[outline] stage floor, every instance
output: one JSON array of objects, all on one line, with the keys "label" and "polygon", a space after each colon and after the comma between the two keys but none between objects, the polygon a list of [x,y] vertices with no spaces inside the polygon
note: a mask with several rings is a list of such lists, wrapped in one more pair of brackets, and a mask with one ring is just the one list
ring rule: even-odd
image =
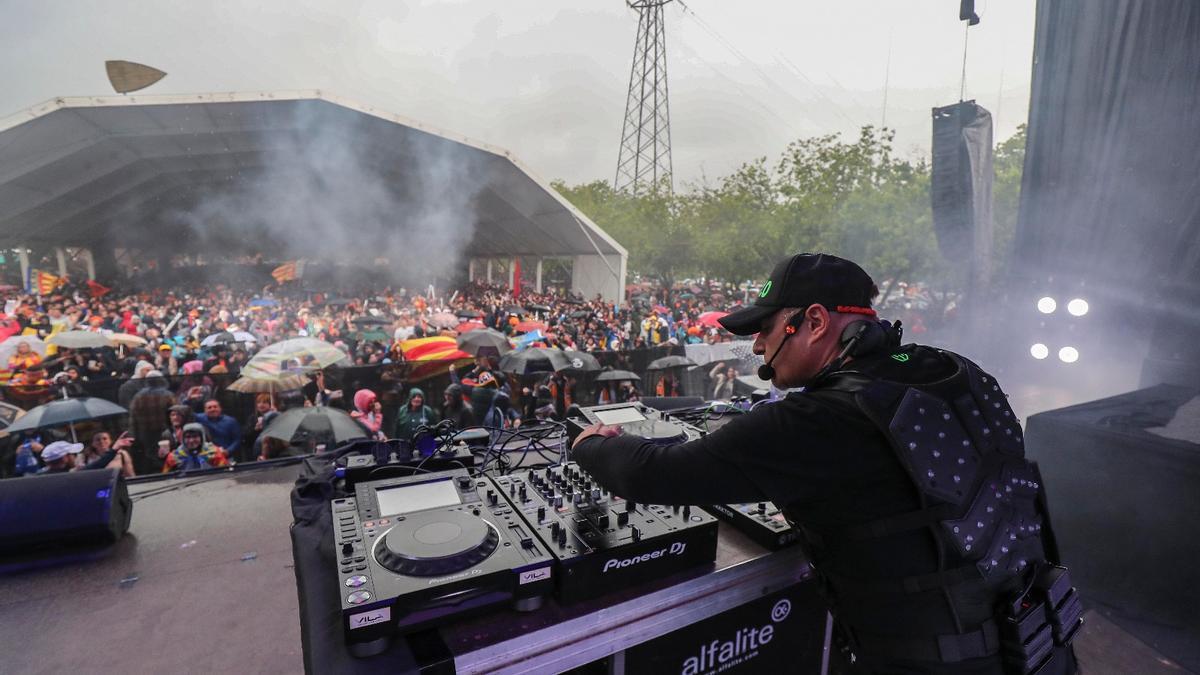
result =
[{"label": "stage floor", "polygon": [[[288,527],[291,521],[288,493],[300,469],[297,465],[216,477],[185,485],[183,480],[131,485],[135,503],[130,533],[101,559],[0,577],[0,673],[103,673],[116,672],[195,673],[298,673],[303,671],[297,597]],[[1088,673],[1187,673],[1095,612],[1088,612],[1089,621],[1078,640],[1078,654]]]}]

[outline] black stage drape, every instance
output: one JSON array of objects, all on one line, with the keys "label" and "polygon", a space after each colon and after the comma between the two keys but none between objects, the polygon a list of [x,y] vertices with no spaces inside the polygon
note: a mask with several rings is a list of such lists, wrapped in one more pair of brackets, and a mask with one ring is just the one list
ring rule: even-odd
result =
[{"label": "black stage drape", "polygon": [[1200,85],[1200,2],[1189,0],[1042,0],[1038,4],[1029,126],[1015,252],[1024,276],[1044,279],[1047,275],[1072,276],[1119,291],[1140,288],[1155,293],[1166,283],[1200,284]]}]

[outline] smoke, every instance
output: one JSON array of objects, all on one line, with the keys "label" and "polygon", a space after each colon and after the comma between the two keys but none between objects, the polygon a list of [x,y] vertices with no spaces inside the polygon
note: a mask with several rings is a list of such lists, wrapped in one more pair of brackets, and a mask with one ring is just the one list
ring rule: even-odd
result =
[{"label": "smoke", "polygon": [[197,192],[188,207],[172,209],[162,215],[169,230],[182,226],[189,232],[187,248],[221,255],[262,252],[266,261],[306,258],[315,262],[362,268],[381,263],[372,274],[384,280],[414,287],[457,274],[478,222],[476,202],[485,183],[486,154],[413,128],[404,127],[322,101],[306,101],[286,108],[287,113],[274,113],[265,105],[262,115],[281,115],[253,134],[252,166],[234,169],[214,186]]}]

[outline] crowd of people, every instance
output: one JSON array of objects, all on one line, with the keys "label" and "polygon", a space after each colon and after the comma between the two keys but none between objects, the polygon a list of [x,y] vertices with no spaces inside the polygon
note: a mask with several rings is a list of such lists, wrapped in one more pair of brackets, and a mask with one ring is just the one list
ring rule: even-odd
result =
[{"label": "crowd of people", "polygon": [[[225,389],[262,347],[291,338],[313,336],[345,352],[344,367],[404,364],[403,343],[416,338],[456,335],[485,326],[505,334],[520,348],[534,346],[594,352],[629,352],[661,346],[720,342],[731,339],[713,321],[701,322],[701,315],[729,306],[738,289],[706,283],[664,287],[641,281],[630,285],[623,303],[581,298],[561,291],[514,293],[502,286],[473,283],[448,291],[379,288],[337,289],[339,295],[290,284],[242,293],[221,285],[97,293],[97,285],[63,285],[48,295],[8,292],[0,319],[1,393],[7,402],[26,410],[55,398],[105,394],[129,412],[124,430],[102,421],[12,435],[5,473],[32,473],[118,467],[125,475],[219,466],[303,451],[287,441],[264,436],[262,431],[280,412],[299,405],[343,406],[373,437],[410,438],[415,428],[450,418],[461,428],[476,425],[501,427],[561,416],[571,404],[634,400],[642,395],[640,383],[630,380],[597,386],[593,400],[581,399],[576,376],[558,371],[531,378],[500,372],[497,354],[481,353],[469,367],[447,369],[450,380],[438,401],[429,401],[417,382],[392,382],[394,405],[384,412],[388,392],[356,387],[323,370],[308,373],[301,388],[253,396],[253,409],[224,412]],[[79,349],[55,348],[44,341],[68,330],[108,335],[114,346]],[[650,385],[650,395],[678,394],[678,379],[669,373]],[[721,363],[712,376],[718,391],[727,392],[732,373]]]}]

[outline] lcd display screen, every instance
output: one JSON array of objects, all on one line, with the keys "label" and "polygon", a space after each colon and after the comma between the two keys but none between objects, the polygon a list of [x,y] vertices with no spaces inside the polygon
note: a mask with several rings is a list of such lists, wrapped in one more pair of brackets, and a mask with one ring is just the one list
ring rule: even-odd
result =
[{"label": "lcd display screen", "polygon": [[376,496],[381,516],[400,514],[458,504],[462,502],[451,478],[446,478],[427,482],[377,489]]},{"label": "lcd display screen", "polygon": [[643,421],[646,419],[636,407],[625,407],[616,409],[602,410],[596,410],[592,411],[596,417],[602,424],[611,425]]}]

